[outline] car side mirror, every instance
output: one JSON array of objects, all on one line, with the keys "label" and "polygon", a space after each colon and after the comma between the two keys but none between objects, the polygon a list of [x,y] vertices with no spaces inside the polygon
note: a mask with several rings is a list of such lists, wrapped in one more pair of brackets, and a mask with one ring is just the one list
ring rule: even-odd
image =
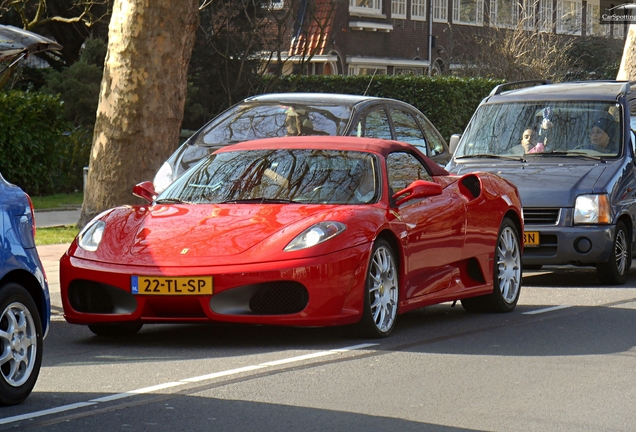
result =
[{"label": "car side mirror", "polygon": [[461,134],[454,134],[450,136],[449,147],[449,153],[454,154],[458,144],[461,137]]},{"label": "car side mirror", "polygon": [[153,184],[151,181],[145,181],[134,186],[132,190],[133,195],[134,195],[147,201],[151,203],[158,197]]},{"label": "car side mirror", "polygon": [[442,186],[436,183],[422,180],[416,180],[406,188],[396,193],[392,197],[397,207],[411,200],[430,197],[433,196],[441,195],[443,190]]}]

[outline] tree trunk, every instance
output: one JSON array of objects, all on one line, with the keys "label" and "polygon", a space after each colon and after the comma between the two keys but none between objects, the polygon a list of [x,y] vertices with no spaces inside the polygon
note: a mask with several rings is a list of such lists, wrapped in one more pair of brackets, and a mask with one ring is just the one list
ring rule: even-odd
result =
[{"label": "tree trunk", "polygon": [[152,179],[163,162],[177,147],[186,96],[188,67],[198,23],[198,0],[115,0],[109,28],[109,42],[100,94],[83,206],[78,226],[82,227],[97,214],[111,207],[139,202],[131,194],[132,187],[139,182]]},{"label": "tree trunk", "polygon": [[625,45],[617,78],[617,80],[636,80],[636,24],[630,24],[628,34],[625,41]]}]

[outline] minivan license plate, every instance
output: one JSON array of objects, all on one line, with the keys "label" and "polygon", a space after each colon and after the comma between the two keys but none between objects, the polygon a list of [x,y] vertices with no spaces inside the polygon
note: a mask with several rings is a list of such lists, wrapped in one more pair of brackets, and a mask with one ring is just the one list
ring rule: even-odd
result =
[{"label": "minivan license plate", "polygon": [[541,244],[539,239],[540,237],[539,232],[530,231],[526,231],[525,233],[524,231],[524,246],[527,247],[537,247]]}]

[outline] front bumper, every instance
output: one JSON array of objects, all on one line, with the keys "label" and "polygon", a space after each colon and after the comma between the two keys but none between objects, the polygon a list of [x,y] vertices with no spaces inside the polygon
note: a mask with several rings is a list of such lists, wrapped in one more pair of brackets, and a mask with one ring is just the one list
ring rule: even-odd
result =
[{"label": "front bumper", "polygon": [[[66,255],[60,260],[60,280],[62,301],[66,320],[73,324],[91,324],[133,322],[155,323],[198,322],[211,321],[275,325],[320,326],[350,324],[359,321],[362,313],[366,271],[372,245],[361,245],[323,256],[299,260],[243,265],[196,267],[145,267],[104,263],[77,258]],[[214,295],[132,295],[130,278],[134,275],[155,276],[213,276]]]},{"label": "front bumper", "polygon": [[588,226],[571,224],[571,218],[564,218],[564,221],[560,221],[555,225],[526,225],[524,230],[526,234],[539,232],[539,247],[525,245],[521,262],[526,265],[564,265],[568,264],[581,265],[592,265],[608,261],[613,251],[613,242],[615,231],[615,225],[598,225]]}]

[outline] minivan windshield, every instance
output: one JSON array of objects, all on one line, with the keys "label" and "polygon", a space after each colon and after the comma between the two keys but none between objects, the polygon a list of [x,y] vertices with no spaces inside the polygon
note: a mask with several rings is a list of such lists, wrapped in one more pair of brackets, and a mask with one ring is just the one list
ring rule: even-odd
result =
[{"label": "minivan windshield", "polygon": [[615,103],[578,101],[538,102],[529,102],[490,104],[479,107],[463,136],[454,158],[487,157],[500,158],[560,155],[578,157],[606,158],[619,156],[621,149],[621,106]]},{"label": "minivan windshield", "polygon": [[157,199],[157,203],[217,204],[222,203],[271,204],[290,203],[317,204],[364,204],[376,201],[379,193],[378,163],[375,156],[369,153],[352,151],[305,149],[258,149],[216,153],[203,160],[168,187]]}]

